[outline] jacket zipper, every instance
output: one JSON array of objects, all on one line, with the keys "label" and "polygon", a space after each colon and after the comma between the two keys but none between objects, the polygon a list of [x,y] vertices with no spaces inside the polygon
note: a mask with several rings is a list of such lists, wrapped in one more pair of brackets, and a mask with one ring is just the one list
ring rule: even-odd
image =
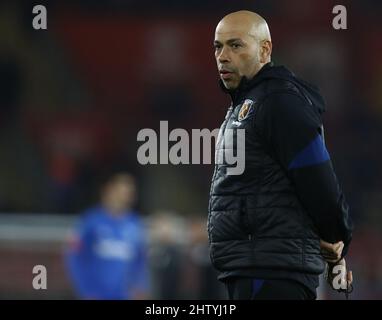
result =
[{"label": "jacket zipper", "polygon": [[[222,127],[222,133],[224,134],[227,124],[232,114],[234,109],[233,107],[233,103],[232,102],[229,108],[228,107],[227,113],[223,122]],[[214,171],[213,176],[211,181],[210,194],[210,199],[212,195],[212,191],[215,183],[215,180],[217,172],[217,167],[216,162],[214,166]],[[211,212],[211,198],[209,201],[208,209],[209,213]],[[208,226],[209,224],[210,214],[208,216]],[[208,227],[208,235],[210,232],[210,228]]]},{"label": "jacket zipper", "polygon": [[253,239],[253,235],[251,231],[251,227],[249,219],[249,217],[246,206],[246,202],[245,198],[242,198],[241,203],[241,212],[242,210],[245,225],[246,231],[248,234],[248,240],[252,240]]},{"label": "jacket zipper", "polygon": [[[221,130],[222,130],[222,136],[224,136],[224,133],[228,122],[232,114],[234,109],[232,103],[228,109],[227,113],[223,122]],[[215,166],[213,175],[212,180],[210,193],[211,193],[215,181],[215,177],[217,173],[216,166],[217,166],[215,162]],[[216,148],[215,151],[216,153]]]}]

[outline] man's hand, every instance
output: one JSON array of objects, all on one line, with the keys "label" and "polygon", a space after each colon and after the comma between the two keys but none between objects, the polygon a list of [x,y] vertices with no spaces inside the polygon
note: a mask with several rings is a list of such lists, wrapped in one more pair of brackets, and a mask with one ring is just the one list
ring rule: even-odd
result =
[{"label": "man's hand", "polygon": [[342,251],[344,247],[344,243],[341,241],[338,242],[333,244],[320,240],[321,253],[326,262],[333,264],[337,263],[341,259]]},{"label": "man's hand", "polygon": [[353,278],[352,271],[348,271],[346,268],[346,263],[345,259],[341,259],[338,263],[334,264],[328,264],[327,274],[326,275],[326,279],[331,288],[338,291],[343,291],[347,293],[351,293],[352,289]]}]

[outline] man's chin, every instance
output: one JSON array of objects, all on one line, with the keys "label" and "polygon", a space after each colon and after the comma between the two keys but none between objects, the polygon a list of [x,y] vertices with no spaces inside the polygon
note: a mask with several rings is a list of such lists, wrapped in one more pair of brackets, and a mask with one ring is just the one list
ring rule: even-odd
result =
[{"label": "man's chin", "polygon": [[226,81],[222,80],[224,86],[228,91],[232,91],[235,90],[238,86],[237,84],[232,81]]}]

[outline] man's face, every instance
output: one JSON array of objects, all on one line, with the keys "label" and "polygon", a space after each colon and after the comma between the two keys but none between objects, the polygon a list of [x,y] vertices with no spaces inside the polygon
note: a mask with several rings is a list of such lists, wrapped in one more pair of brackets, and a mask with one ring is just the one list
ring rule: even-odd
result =
[{"label": "man's face", "polygon": [[248,29],[238,26],[233,26],[227,23],[220,23],[217,28],[215,34],[214,46],[215,48],[215,56],[220,77],[227,89],[232,90],[237,88],[243,76],[247,77],[249,79],[253,78],[256,73],[260,70],[261,66],[260,62],[259,45],[258,41],[252,36],[249,33]]},{"label": "man's face", "polygon": [[135,201],[136,195],[136,187],[132,181],[126,181],[123,180],[119,181],[112,181],[108,183],[105,187],[103,191],[103,200],[107,202],[110,207],[113,207],[116,213],[121,213],[125,210],[131,208]]}]

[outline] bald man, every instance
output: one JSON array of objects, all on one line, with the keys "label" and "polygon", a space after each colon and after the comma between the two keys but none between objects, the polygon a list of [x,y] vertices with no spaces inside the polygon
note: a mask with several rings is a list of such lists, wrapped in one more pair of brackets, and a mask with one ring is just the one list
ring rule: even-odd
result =
[{"label": "bald man", "polygon": [[[225,16],[216,27],[214,44],[216,60],[222,89],[231,96],[232,102],[220,130],[216,148],[216,164],[211,186],[208,222],[208,230],[212,263],[219,272],[219,279],[225,282],[230,299],[315,299],[319,275],[325,270],[325,260],[329,265],[329,272],[337,264],[345,265],[344,257],[347,253],[352,236],[352,222],[349,216],[347,204],[336,177],[324,140],[324,133],[321,116],[325,109],[324,100],[316,88],[297,77],[285,67],[274,65],[271,61],[272,45],[270,32],[266,21],[256,13],[245,11],[238,11]],[[229,130],[245,130],[245,171],[240,175],[229,174],[227,168],[231,166],[224,158],[226,150],[236,151],[236,142],[228,141],[225,133]],[[352,281],[352,274],[345,269],[343,276],[347,290]]]}]

